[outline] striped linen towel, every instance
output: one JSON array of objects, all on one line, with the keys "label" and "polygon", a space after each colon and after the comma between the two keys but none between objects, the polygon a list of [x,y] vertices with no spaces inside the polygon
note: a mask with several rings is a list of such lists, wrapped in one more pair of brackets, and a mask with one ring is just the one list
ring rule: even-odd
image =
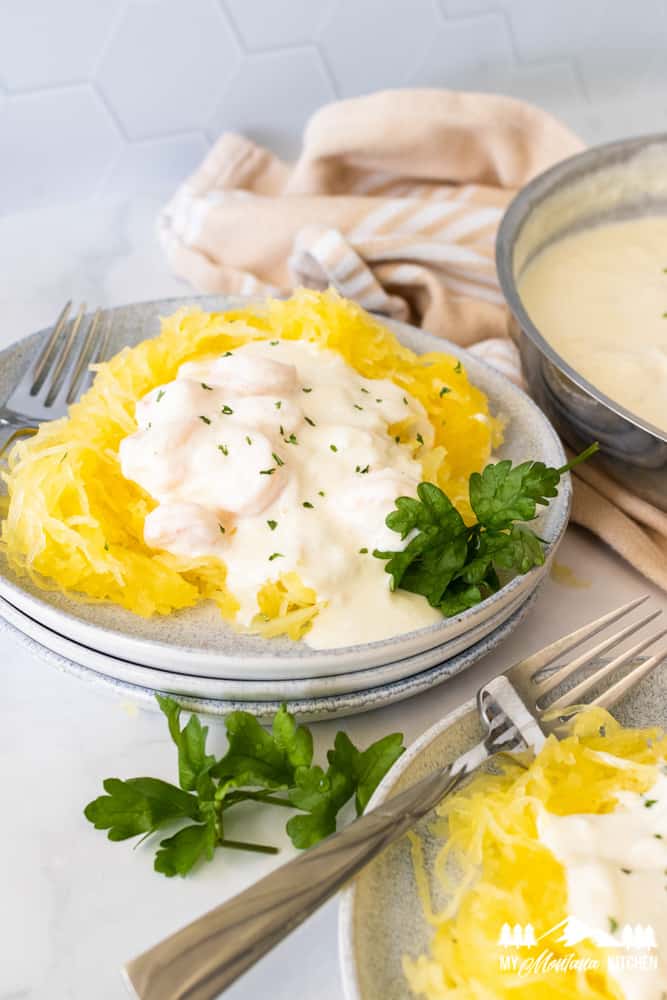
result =
[{"label": "striped linen towel", "polygon": [[[418,324],[467,348],[521,385],[519,354],[507,335],[506,315],[495,272],[494,243],[498,223],[515,190],[554,162],[581,149],[583,144],[552,116],[526,103],[501,96],[431,90],[383,92],[325,106],[307,123],[301,156],[293,166],[242,136],[228,133],[221,137],[196,172],[179,189],[159,217],[159,235],[172,269],[202,292],[253,295],[283,295],[300,285],[318,288],[332,286],[373,312]],[[594,469],[576,482],[573,518],[604,539],[652,580],[667,590],[667,516],[641,501]]]}]

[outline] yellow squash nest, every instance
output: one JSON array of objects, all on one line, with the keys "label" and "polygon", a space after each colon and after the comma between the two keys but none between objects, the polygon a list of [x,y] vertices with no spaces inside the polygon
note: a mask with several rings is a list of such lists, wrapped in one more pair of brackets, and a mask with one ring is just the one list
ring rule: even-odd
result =
[{"label": "yellow squash nest", "polygon": [[[584,940],[572,948],[549,936],[548,947],[556,958],[598,959],[598,968],[583,971],[575,966],[566,971],[535,966],[524,978],[502,966],[508,951],[497,943],[502,925],[532,924],[537,938],[567,917],[567,888],[565,870],[537,837],[537,817],[542,808],[560,815],[613,812],[620,789],[643,793],[656,781],[658,764],[667,757],[667,737],[661,729],[625,729],[602,709],[589,709],[574,718],[570,735],[559,742],[552,736],[534,761],[510,763],[501,775],[481,774],[460,792],[445,800],[439,809],[440,832],[446,839],[436,862],[435,877],[450,899],[444,912],[434,913],[419,838],[411,836],[417,883],[427,919],[435,927],[429,954],[403,960],[405,974],[413,992],[430,1000],[559,1000],[572,997],[584,1000],[620,1000],[622,996],[593,942]],[[616,766],[599,752],[631,762],[631,766]],[[539,955],[543,944],[518,955]]]},{"label": "yellow squash nest", "polygon": [[[118,456],[119,441],[136,430],[135,403],[151,389],[173,379],[183,362],[213,357],[254,339],[304,339],[338,352],[358,372],[368,378],[390,378],[423,403],[435,431],[435,444],[417,451],[426,478],[439,484],[466,517],[468,477],[483,467],[501,436],[501,424],[489,415],[486,396],[469,383],[464,368],[452,356],[436,353],[420,357],[401,344],[391,332],[356,305],[332,292],[300,291],[290,299],[216,314],[184,308],[163,321],[160,335],[122,351],[99,367],[93,385],[64,419],[42,425],[37,434],[14,445],[4,477],[9,491],[8,513],[1,526],[0,544],[12,568],[44,589],[59,589],[89,600],[111,601],[143,616],[167,614],[207,599],[215,601],[224,617],[232,621],[239,606],[225,584],[225,567],[220,561],[209,559],[186,563],[166,553],[150,549],[143,541],[144,519],[155,503],[139,486],[123,478]],[[266,583],[259,593],[260,631],[267,635],[287,634],[297,639],[319,609],[316,595],[292,574]],[[395,425],[388,431],[408,441],[411,428]]]}]

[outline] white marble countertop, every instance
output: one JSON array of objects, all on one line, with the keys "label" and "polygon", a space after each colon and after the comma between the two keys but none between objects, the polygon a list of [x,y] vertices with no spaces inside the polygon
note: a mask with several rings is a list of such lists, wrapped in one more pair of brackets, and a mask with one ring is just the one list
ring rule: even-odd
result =
[{"label": "white marble countertop", "polygon": [[[82,807],[100,792],[103,777],[148,774],[174,779],[175,759],[162,717],[53,669],[6,635],[0,635],[2,674],[0,709],[0,814],[0,1000],[122,1000],[126,995],[118,972],[124,961],[257,879],[293,854],[274,813],[256,821],[252,835],[284,847],[277,858],[222,853],[187,879],[168,880],[152,872],[152,850],[111,843],[84,820]],[[160,193],[131,201],[101,201],[0,219],[0,348],[53,321],[66,298],[85,299],[91,308],[188,292],[186,287],[167,273],[153,235],[155,213],[165,197]],[[544,584],[532,613],[505,644],[458,678],[414,699],[368,714],[312,727],[320,754],[342,725],[361,746],[389,731],[402,730],[410,743],[442,715],[471,696],[482,681],[563,632],[641,593],[652,593],[657,604],[667,608],[667,599],[585,532],[570,527],[557,560],[572,570],[579,586],[565,586],[551,578]],[[313,998],[335,1000],[343,996],[337,958],[337,904],[334,900],[229,991],[230,1000]],[[211,721],[211,746],[222,749],[222,725]]]}]

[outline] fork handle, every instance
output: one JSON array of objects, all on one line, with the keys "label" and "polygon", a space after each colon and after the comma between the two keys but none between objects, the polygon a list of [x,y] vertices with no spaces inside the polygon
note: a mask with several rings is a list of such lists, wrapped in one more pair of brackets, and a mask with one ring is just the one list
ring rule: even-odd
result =
[{"label": "fork handle", "polygon": [[219,906],[128,963],[124,969],[127,985],[140,1000],[208,1000],[217,996],[334,894],[353,876],[386,847],[398,839],[457,785],[473,766],[478,766],[488,755],[481,744],[476,753],[467,754],[446,769],[437,771],[353,822],[273,872],[223,905]]}]

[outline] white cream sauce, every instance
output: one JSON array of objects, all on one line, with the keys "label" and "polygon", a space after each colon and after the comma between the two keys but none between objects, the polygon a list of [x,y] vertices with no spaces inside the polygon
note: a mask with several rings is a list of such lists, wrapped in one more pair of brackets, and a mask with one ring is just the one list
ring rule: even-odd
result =
[{"label": "white cream sauce", "polygon": [[[543,811],[538,818],[538,837],[565,868],[568,893],[568,916],[597,932],[596,938],[601,946],[609,938],[612,973],[628,1000],[664,1000],[667,989],[667,776],[661,772],[652,788],[643,795],[626,791],[618,792],[616,810],[606,814],[584,814],[560,816]],[[627,925],[634,929],[638,925],[652,930],[657,948],[643,953],[657,958],[657,968],[631,968],[625,961],[625,956],[639,953],[630,950],[618,952],[612,945],[622,946],[628,935]]]},{"label": "white cream sauce", "polygon": [[667,216],[648,216],[599,226],[567,236],[541,251],[528,266],[519,283],[520,296],[531,318],[545,338],[570,365],[614,401],[663,430],[667,428],[667,310]]},{"label": "white cream sauce", "polygon": [[[236,621],[246,626],[257,612],[256,593],[265,582],[292,570],[326,602],[304,640],[317,649],[384,639],[440,620],[442,615],[419,596],[391,590],[383,562],[371,556],[374,548],[398,550],[404,543],[384,522],[399,495],[413,495],[421,478],[421,466],[413,457],[414,442],[433,443],[433,430],[420,403],[391,381],[364,379],[336,353],[305,341],[252,341],[214,360],[182,364],[175,380],[152,391],[136,405],[137,432],[120,442],[122,474],[142,486],[159,504],[145,519],[146,544],[192,560],[204,556],[220,557],[227,565],[227,585],[242,605]],[[387,427],[410,417],[409,444],[395,442]]]}]

